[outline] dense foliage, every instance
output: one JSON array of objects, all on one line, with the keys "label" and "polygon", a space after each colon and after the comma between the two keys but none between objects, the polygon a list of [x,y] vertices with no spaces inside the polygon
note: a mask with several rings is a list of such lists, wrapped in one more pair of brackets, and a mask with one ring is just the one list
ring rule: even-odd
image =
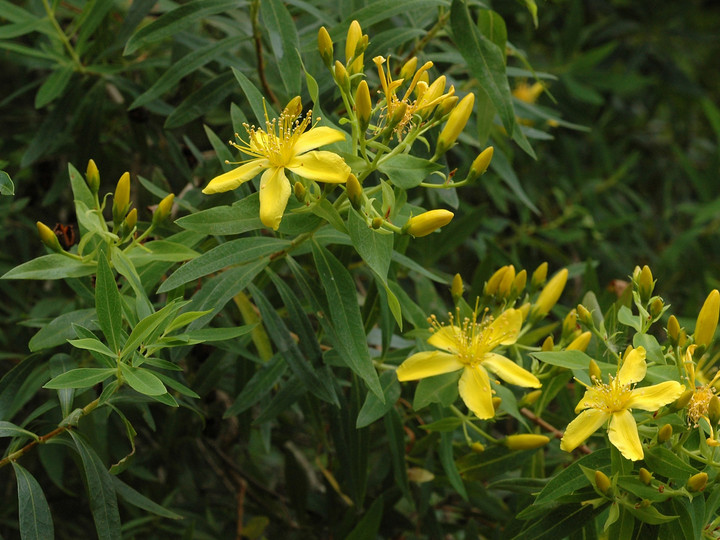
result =
[{"label": "dense foliage", "polygon": [[0,364],[0,538],[131,538],[576,538],[716,538],[720,500],[717,454],[720,401],[714,395],[720,259],[717,255],[720,112],[717,103],[720,10],[702,2],[648,6],[616,0],[498,3],[464,0],[377,0],[311,1],[0,0],[0,206],[2,213]]}]

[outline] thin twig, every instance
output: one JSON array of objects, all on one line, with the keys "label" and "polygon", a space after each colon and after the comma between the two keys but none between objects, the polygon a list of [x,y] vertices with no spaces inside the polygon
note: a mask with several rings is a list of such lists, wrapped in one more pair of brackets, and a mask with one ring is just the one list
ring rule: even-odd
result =
[{"label": "thin twig", "polygon": [[[552,433],[554,437],[559,439],[563,437],[564,433],[533,413],[533,412],[524,407],[519,410],[524,416],[543,429]],[[585,454],[589,454],[593,452],[588,446],[583,444],[577,448]]]},{"label": "thin twig", "polygon": [[260,4],[259,0],[253,0],[250,7],[253,32],[253,38],[255,46],[258,74],[264,93],[276,107],[280,107],[280,103],[270,87],[265,76],[265,64],[262,51],[262,37],[259,22],[259,10]]}]

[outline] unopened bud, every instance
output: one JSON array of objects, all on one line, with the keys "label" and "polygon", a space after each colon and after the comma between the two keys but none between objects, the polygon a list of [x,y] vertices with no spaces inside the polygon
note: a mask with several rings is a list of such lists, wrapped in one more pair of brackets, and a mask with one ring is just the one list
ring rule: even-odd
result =
[{"label": "unopened bud", "polygon": [[455,109],[459,99],[457,96],[452,95],[447,97],[441,101],[437,107],[435,114],[435,117],[438,121],[450,113]]},{"label": "unopened bud", "polygon": [[165,220],[170,214],[174,201],[174,195],[175,194],[171,193],[162,199],[158,206],[153,215],[152,222],[153,224],[157,224]]},{"label": "unopened bud", "polygon": [[456,273],[452,281],[451,288],[451,294],[456,303],[462,297],[464,289],[462,278],[460,274]]},{"label": "unopened bud", "polygon": [[510,435],[505,438],[503,442],[506,447],[511,450],[529,450],[539,448],[547,444],[550,440],[548,436],[537,434],[520,434],[516,435]]},{"label": "unopened bud", "polygon": [[98,193],[100,186],[100,180],[99,171],[93,159],[90,159],[87,166],[86,173],[86,181],[92,193],[94,194]]},{"label": "unopened bud", "polygon": [[578,318],[582,324],[589,328],[591,328],[595,325],[591,314],[583,304],[579,304],[576,309],[577,309]]},{"label": "unopened bud", "polygon": [[531,304],[528,302],[526,302],[518,308],[522,316],[523,322],[526,320],[529,314],[531,308]]},{"label": "unopened bud", "polygon": [[504,275],[508,270],[510,266],[503,266],[494,272],[494,273],[486,283],[483,291],[485,295],[495,295],[498,291],[499,287]]},{"label": "unopened bud", "polygon": [[282,116],[292,118],[297,118],[301,114],[302,110],[302,100],[300,96],[296,96],[291,99],[283,110]]},{"label": "unopened bud", "polygon": [[507,297],[510,293],[515,277],[515,269],[513,265],[508,265],[508,269],[503,275],[498,287],[497,295],[503,298]]},{"label": "unopened bud", "polygon": [[704,472],[700,472],[690,477],[687,484],[689,489],[696,492],[703,491],[707,484],[708,478],[708,474]]},{"label": "unopened bud", "polygon": [[490,146],[481,152],[475,159],[471,165],[467,177],[468,181],[473,181],[482,175],[486,172],[492,159],[494,152],[494,147]]},{"label": "unopened bud", "polygon": [[667,331],[668,336],[672,345],[677,347],[681,329],[678,321],[675,315],[670,315],[668,320]]},{"label": "unopened bud", "polygon": [[294,183],[293,188],[294,195],[297,200],[302,203],[306,201],[307,191],[305,187],[300,181]]},{"label": "unopened bud", "polygon": [[684,392],[676,401],[669,406],[670,412],[675,412],[684,409],[688,404],[692,398],[694,394],[694,389],[689,389]]},{"label": "unopened bud", "polygon": [[371,99],[367,82],[363,79],[358,85],[355,95],[355,107],[361,133],[364,133],[368,128],[372,112],[372,106]]},{"label": "unopened bud", "polygon": [[543,352],[552,351],[554,348],[554,340],[552,336],[551,335],[546,337],[542,344],[541,349]]},{"label": "unopened bud", "polygon": [[332,40],[328,32],[323,25],[321,26],[318,32],[318,50],[325,65],[329,68],[332,66],[334,57],[334,52]]},{"label": "unopened bud", "polygon": [[611,482],[607,475],[603,472],[599,470],[596,470],[594,479],[595,481],[595,485],[600,493],[604,495],[610,495],[612,486]]},{"label": "unopened bud", "polygon": [[716,289],[709,294],[704,303],[698,316],[694,333],[695,343],[698,345],[709,345],[713,338],[718,324],[718,320],[720,313],[720,292]]},{"label": "unopened bud", "polygon": [[114,223],[118,224],[122,222],[127,212],[130,202],[130,176],[128,172],[125,172],[118,181],[114,195],[113,205],[112,210]]},{"label": "unopened bud", "polygon": [[664,307],[664,304],[661,298],[657,297],[651,302],[649,308],[649,312],[651,316],[655,319],[661,315]]},{"label": "unopened bud", "polygon": [[346,38],[345,51],[345,59],[347,65],[355,55],[356,48],[362,36],[362,30],[358,20],[353,20],[349,26]]},{"label": "unopened bud", "polygon": [[586,331],[576,338],[569,344],[567,346],[564,350],[578,350],[584,352],[587,348],[591,340],[592,336],[591,331]]},{"label": "unopened bud", "polygon": [[720,400],[717,395],[713,395],[710,400],[708,404],[708,417],[712,426],[716,426],[720,420]]},{"label": "unopened bud", "polygon": [[521,400],[521,405],[533,405],[539,399],[542,394],[542,389],[537,389],[539,390],[534,390],[525,395]]},{"label": "unopened bud", "polygon": [[358,210],[362,207],[363,201],[363,190],[361,185],[355,175],[351,173],[348,177],[345,185],[347,193],[348,198],[354,208]]},{"label": "unopened bud", "polygon": [[669,440],[672,436],[673,430],[672,425],[668,424],[664,424],[658,431],[657,439],[659,443],[663,443]]},{"label": "unopened bud", "polygon": [[570,336],[576,332],[577,328],[577,311],[573,308],[566,316],[563,321],[562,328],[562,336]]},{"label": "unopened bud", "polygon": [[474,94],[469,93],[462,99],[452,111],[445,126],[439,135],[436,148],[435,155],[439,156],[446,152],[454,143],[464,129],[471,114],[473,109],[475,99]]},{"label": "unopened bud", "polygon": [[534,290],[538,288],[544,284],[547,278],[548,266],[548,262],[542,262],[533,273],[531,279],[531,286]]},{"label": "unopened bud", "polygon": [[47,226],[38,220],[36,223],[38,233],[43,244],[47,247],[56,252],[62,252],[63,250],[55,233]]},{"label": "unopened bud", "polygon": [[537,317],[543,317],[554,307],[561,295],[567,282],[568,270],[564,268],[553,276],[553,277],[544,287],[535,303],[533,310],[533,315]]},{"label": "unopened bud", "polygon": [[137,223],[137,209],[133,207],[128,213],[124,221],[124,226],[127,233],[131,232],[135,227]]},{"label": "unopened bud", "polygon": [[484,451],[486,449],[485,448],[483,444],[479,442],[473,442],[471,445],[471,450],[476,453],[480,453]]},{"label": "unopened bud", "polygon": [[426,236],[438,229],[448,224],[454,216],[452,212],[442,209],[435,209],[423,213],[410,219],[405,227],[407,233],[415,237],[421,237]]},{"label": "unopened bud", "polygon": [[433,473],[425,469],[418,467],[411,467],[407,469],[407,477],[409,481],[420,484],[432,481],[435,477]]},{"label": "unopened bud", "polygon": [[416,71],[418,62],[418,57],[413,57],[407,61],[400,70],[399,77],[406,81],[410,81]]},{"label": "unopened bud", "polygon": [[597,363],[594,359],[590,359],[589,366],[589,374],[592,381],[600,381],[602,376],[601,371]]},{"label": "unopened bud", "polygon": [[384,220],[380,217],[374,217],[372,221],[372,228],[378,230],[376,229],[380,229],[382,225]]},{"label": "unopened bud", "polygon": [[500,406],[502,402],[502,398],[498,397],[493,397],[492,399],[492,403],[494,410],[497,410]]},{"label": "unopened bud", "polygon": [[350,83],[348,73],[344,65],[340,62],[336,60],[334,67],[334,74],[335,80],[339,87],[349,94],[350,88]]},{"label": "unopened bud", "polygon": [[514,294],[518,294],[522,292],[525,288],[527,281],[527,272],[523,269],[516,275],[512,285],[512,291]]},{"label": "unopened bud", "polygon": [[639,478],[641,482],[646,485],[650,485],[651,482],[653,477],[653,474],[646,469],[642,467],[641,467],[639,471]]},{"label": "unopened bud", "polygon": [[649,267],[645,264],[637,276],[636,281],[638,291],[642,303],[644,304],[648,302],[652,294],[655,284],[652,273]]}]

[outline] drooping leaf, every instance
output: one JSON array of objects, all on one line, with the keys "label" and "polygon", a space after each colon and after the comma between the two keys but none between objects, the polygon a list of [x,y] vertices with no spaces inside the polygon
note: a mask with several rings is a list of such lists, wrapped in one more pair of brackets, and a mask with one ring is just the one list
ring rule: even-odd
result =
[{"label": "drooping leaf", "polygon": [[11,461],[17,480],[20,533],[22,540],[52,540],[54,536],[54,527],[49,506],[40,485],[32,475],[15,461]]}]

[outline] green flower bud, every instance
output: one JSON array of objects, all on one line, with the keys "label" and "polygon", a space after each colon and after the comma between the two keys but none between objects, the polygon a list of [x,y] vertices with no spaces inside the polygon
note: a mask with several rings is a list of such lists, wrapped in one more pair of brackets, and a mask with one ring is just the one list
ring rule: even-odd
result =
[{"label": "green flower bud", "polygon": [[578,318],[582,324],[589,328],[594,327],[594,322],[591,314],[583,304],[579,304],[576,309],[577,309]]},{"label": "green flower bud", "polygon": [[698,492],[704,490],[707,484],[708,476],[706,472],[701,472],[694,475],[689,479],[687,484],[690,491]]},{"label": "green flower bud", "polygon": [[660,316],[664,307],[664,304],[661,298],[657,297],[650,303],[649,310],[650,315],[655,319]]},{"label": "green flower bud", "polygon": [[120,224],[124,219],[129,207],[130,201],[130,176],[128,172],[125,172],[118,181],[114,195],[113,207],[112,208],[114,224]]},{"label": "green flower bud", "polygon": [[170,214],[174,201],[174,194],[171,193],[162,199],[154,213],[152,219],[152,223],[156,225],[165,220]]},{"label": "green flower bud", "polygon": [[479,442],[473,442],[471,445],[471,450],[476,453],[480,453],[484,451],[485,449],[484,445]]},{"label": "green flower bud", "polygon": [[679,323],[677,319],[674,315],[670,315],[668,320],[667,331],[668,336],[672,345],[677,347],[681,330]]},{"label": "green flower bud", "polygon": [[298,181],[293,186],[293,191],[296,198],[300,203],[305,202],[307,193],[305,187],[302,183]]},{"label": "green flower bud", "polygon": [[503,275],[501,280],[498,286],[498,296],[502,298],[506,298],[510,294],[512,286],[514,282],[515,276],[515,269],[513,265],[509,265],[507,271]]},{"label": "green flower bud", "polygon": [[688,404],[692,398],[694,394],[694,390],[690,389],[684,392],[676,401],[668,406],[670,412],[675,412],[684,409]]},{"label": "green flower bud", "polygon": [[453,298],[456,302],[463,296],[464,288],[462,278],[460,274],[456,273],[452,281],[451,288],[451,294]]},{"label": "green flower bud", "polygon": [[547,278],[548,266],[548,262],[544,262],[540,264],[534,272],[531,278],[531,288],[536,289],[544,284]]},{"label": "green flower bud", "polygon": [[672,437],[673,429],[670,424],[665,424],[659,429],[657,437],[658,443],[662,444],[667,441]]},{"label": "green flower bud", "polygon": [[374,217],[372,221],[372,228],[378,230],[376,229],[380,229],[382,225],[384,220],[380,217]]},{"label": "green flower bud", "polygon": [[41,240],[44,245],[52,250],[56,252],[64,252],[55,233],[51,229],[41,222],[37,220],[36,225]]},{"label": "green flower bud", "polygon": [[527,272],[523,269],[516,275],[512,285],[511,289],[514,294],[518,294],[522,292],[525,288],[527,281]]},{"label": "green flower bud", "polygon": [[100,180],[99,171],[94,161],[95,160],[90,159],[87,166],[86,173],[86,181],[90,189],[93,194],[97,194],[99,190],[100,186]]},{"label": "green flower bud", "polygon": [[133,207],[128,213],[124,221],[124,227],[128,233],[133,230],[137,223],[137,209]]},{"label": "green flower bud", "polygon": [[595,484],[599,492],[605,495],[611,495],[612,484],[610,480],[606,474],[599,470],[595,470]]},{"label": "green flower bud", "polygon": [[368,128],[372,112],[372,104],[368,86],[366,81],[362,80],[358,85],[355,95],[355,107],[361,133],[364,133]]},{"label": "green flower bud", "polygon": [[344,65],[340,62],[336,60],[334,67],[334,72],[335,80],[338,85],[344,92],[349,93],[350,91],[350,83],[348,73]]},{"label": "green flower bud", "polygon": [[326,67],[331,68],[334,57],[334,52],[332,40],[328,32],[323,25],[321,26],[318,32],[318,49],[321,57]]},{"label": "green flower bud", "polygon": [[653,475],[648,470],[644,468],[640,468],[639,473],[639,477],[640,481],[644,483],[646,485],[650,485],[651,481],[652,481]]},{"label": "green flower bud", "polygon": [[475,159],[471,165],[467,177],[468,181],[473,181],[485,173],[487,170],[494,154],[494,147],[490,146],[481,152]]},{"label": "green flower bud", "polygon": [[655,284],[652,273],[649,267],[646,264],[640,271],[636,282],[641,301],[644,304],[648,302],[652,294]]},{"label": "green flower bud", "polygon": [[363,190],[361,185],[355,175],[351,173],[348,177],[345,185],[347,193],[348,198],[354,208],[358,210],[362,207],[363,201]]}]

